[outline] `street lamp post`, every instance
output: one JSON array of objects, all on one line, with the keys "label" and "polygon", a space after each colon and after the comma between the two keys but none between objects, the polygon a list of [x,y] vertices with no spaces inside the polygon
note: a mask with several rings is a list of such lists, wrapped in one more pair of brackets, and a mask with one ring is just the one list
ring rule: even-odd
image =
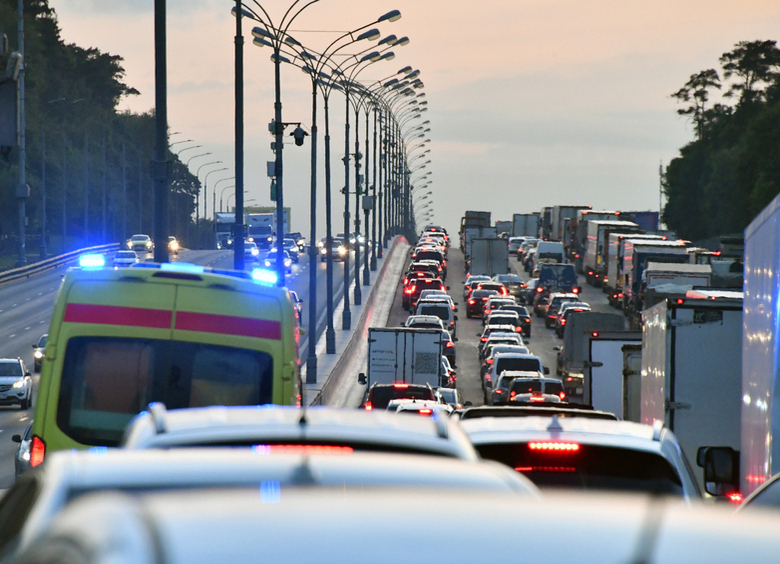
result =
[{"label": "street lamp post", "polygon": [[[198,186],[198,190],[196,196],[195,216],[196,222],[196,233],[195,237],[196,241],[196,248],[201,248],[201,239],[199,226],[200,208],[200,186]],[[209,174],[223,170],[227,170],[227,167],[223,167],[222,169],[218,169],[207,172],[204,181],[204,209],[207,203],[207,194],[205,190],[207,189],[207,184],[206,184]],[[199,183],[199,174],[202,168],[216,164],[223,164],[222,160],[218,160],[200,165],[197,170],[195,175]],[[205,212],[204,214],[204,221],[205,219]]]}]

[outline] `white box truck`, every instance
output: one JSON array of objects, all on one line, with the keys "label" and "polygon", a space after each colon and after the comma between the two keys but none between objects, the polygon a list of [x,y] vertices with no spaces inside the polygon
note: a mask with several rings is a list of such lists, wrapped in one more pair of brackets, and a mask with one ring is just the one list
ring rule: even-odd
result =
[{"label": "white box truck", "polygon": [[539,215],[535,213],[530,214],[513,214],[513,219],[512,236],[517,237],[521,236],[538,237],[539,233]]},{"label": "white box truck", "polygon": [[390,327],[382,328],[370,327],[368,331],[368,362],[366,376],[367,390],[373,383],[390,384],[397,383],[420,384],[429,384],[434,387],[446,384],[446,380],[441,371],[443,344],[441,330],[431,329],[419,329],[400,327]]},{"label": "white box truck", "polygon": [[618,232],[625,233],[642,231],[635,222],[614,220],[588,220],[586,243],[583,264],[583,269],[588,283],[597,287],[601,286],[601,280],[606,272],[604,261],[604,252],[608,243],[607,237],[610,232]]},{"label": "white box truck", "polygon": [[509,272],[509,254],[507,240],[500,238],[476,238],[471,240],[471,260],[469,272],[473,275],[483,275],[494,276],[498,274],[505,274]]},{"label": "white box truck", "polygon": [[[740,444],[742,393],[742,300],[740,292],[730,292],[731,297],[713,295],[694,298],[690,297],[664,301],[642,312],[643,326],[641,386],[641,423],[652,424],[656,420],[661,420],[673,431],[685,455],[693,465],[697,459],[697,452],[700,447],[715,445],[738,449]],[[703,473],[695,472],[700,488],[704,487]]]},{"label": "white box truck", "polygon": [[592,405],[595,409],[613,413],[620,418],[626,419],[627,403],[630,404],[631,388],[631,382],[626,382],[627,375],[624,370],[626,361],[624,348],[628,345],[641,345],[642,339],[642,333],[637,331],[594,331],[587,335],[588,356],[587,368],[584,372],[584,383],[583,403]]}]

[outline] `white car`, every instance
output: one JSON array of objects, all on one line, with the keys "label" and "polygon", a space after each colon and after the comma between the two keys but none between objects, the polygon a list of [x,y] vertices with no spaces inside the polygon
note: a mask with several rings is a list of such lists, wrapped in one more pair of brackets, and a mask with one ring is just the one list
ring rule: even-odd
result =
[{"label": "white car", "polygon": [[135,251],[131,250],[120,250],[115,254],[113,261],[113,266],[118,267],[127,267],[131,266],[139,261],[139,259]]},{"label": "white car", "polygon": [[430,298],[418,301],[415,310],[415,315],[424,316],[434,316],[440,318],[444,323],[446,329],[454,336],[456,332],[456,323],[458,316],[454,313],[458,310],[452,304],[451,299],[445,299]]},{"label": "white car", "polygon": [[446,327],[444,321],[438,317],[433,315],[410,315],[407,319],[404,324],[405,327],[416,328],[430,328],[446,330]]},{"label": "white car", "polygon": [[652,426],[626,421],[556,417],[488,417],[461,421],[461,425],[482,457],[489,460],[499,461],[524,474],[542,488],[566,488],[642,492],[649,494],[679,496],[687,500],[701,500],[701,495],[674,434],[659,421]]},{"label": "white car", "polygon": [[0,405],[7,405],[18,404],[22,410],[26,410],[30,408],[33,400],[33,385],[30,373],[21,358],[12,359],[7,357],[6,359],[0,359]]}]

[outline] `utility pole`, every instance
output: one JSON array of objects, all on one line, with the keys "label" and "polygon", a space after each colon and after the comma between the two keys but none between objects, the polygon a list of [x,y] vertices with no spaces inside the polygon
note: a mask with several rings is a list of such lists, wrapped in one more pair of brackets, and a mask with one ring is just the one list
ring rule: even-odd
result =
[{"label": "utility pole", "polygon": [[154,260],[159,263],[168,262],[168,224],[169,174],[170,163],[167,158],[169,149],[168,140],[167,105],[167,58],[166,35],[166,0],[155,0],[155,99],[156,135],[155,160],[153,164],[154,182]]},{"label": "utility pole", "polygon": [[16,193],[17,199],[18,225],[18,233],[19,239],[18,248],[17,267],[27,266],[26,253],[26,200],[29,196],[29,188],[26,182],[26,143],[25,86],[26,62],[24,56],[24,29],[23,0],[18,0],[18,50],[22,58],[18,78],[19,116],[19,182]]}]

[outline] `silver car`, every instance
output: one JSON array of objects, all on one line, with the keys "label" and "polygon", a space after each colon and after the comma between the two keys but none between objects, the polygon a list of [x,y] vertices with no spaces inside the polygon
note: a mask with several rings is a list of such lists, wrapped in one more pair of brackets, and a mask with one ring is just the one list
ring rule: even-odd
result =
[{"label": "silver car", "polygon": [[19,404],[22,410],[27,410],[32,406],[33,396],[33,386],[31,376],[31,372],[27,370],[26,366],[21,358],[15,359],[0,359],[0,405],[8,405]]}]

